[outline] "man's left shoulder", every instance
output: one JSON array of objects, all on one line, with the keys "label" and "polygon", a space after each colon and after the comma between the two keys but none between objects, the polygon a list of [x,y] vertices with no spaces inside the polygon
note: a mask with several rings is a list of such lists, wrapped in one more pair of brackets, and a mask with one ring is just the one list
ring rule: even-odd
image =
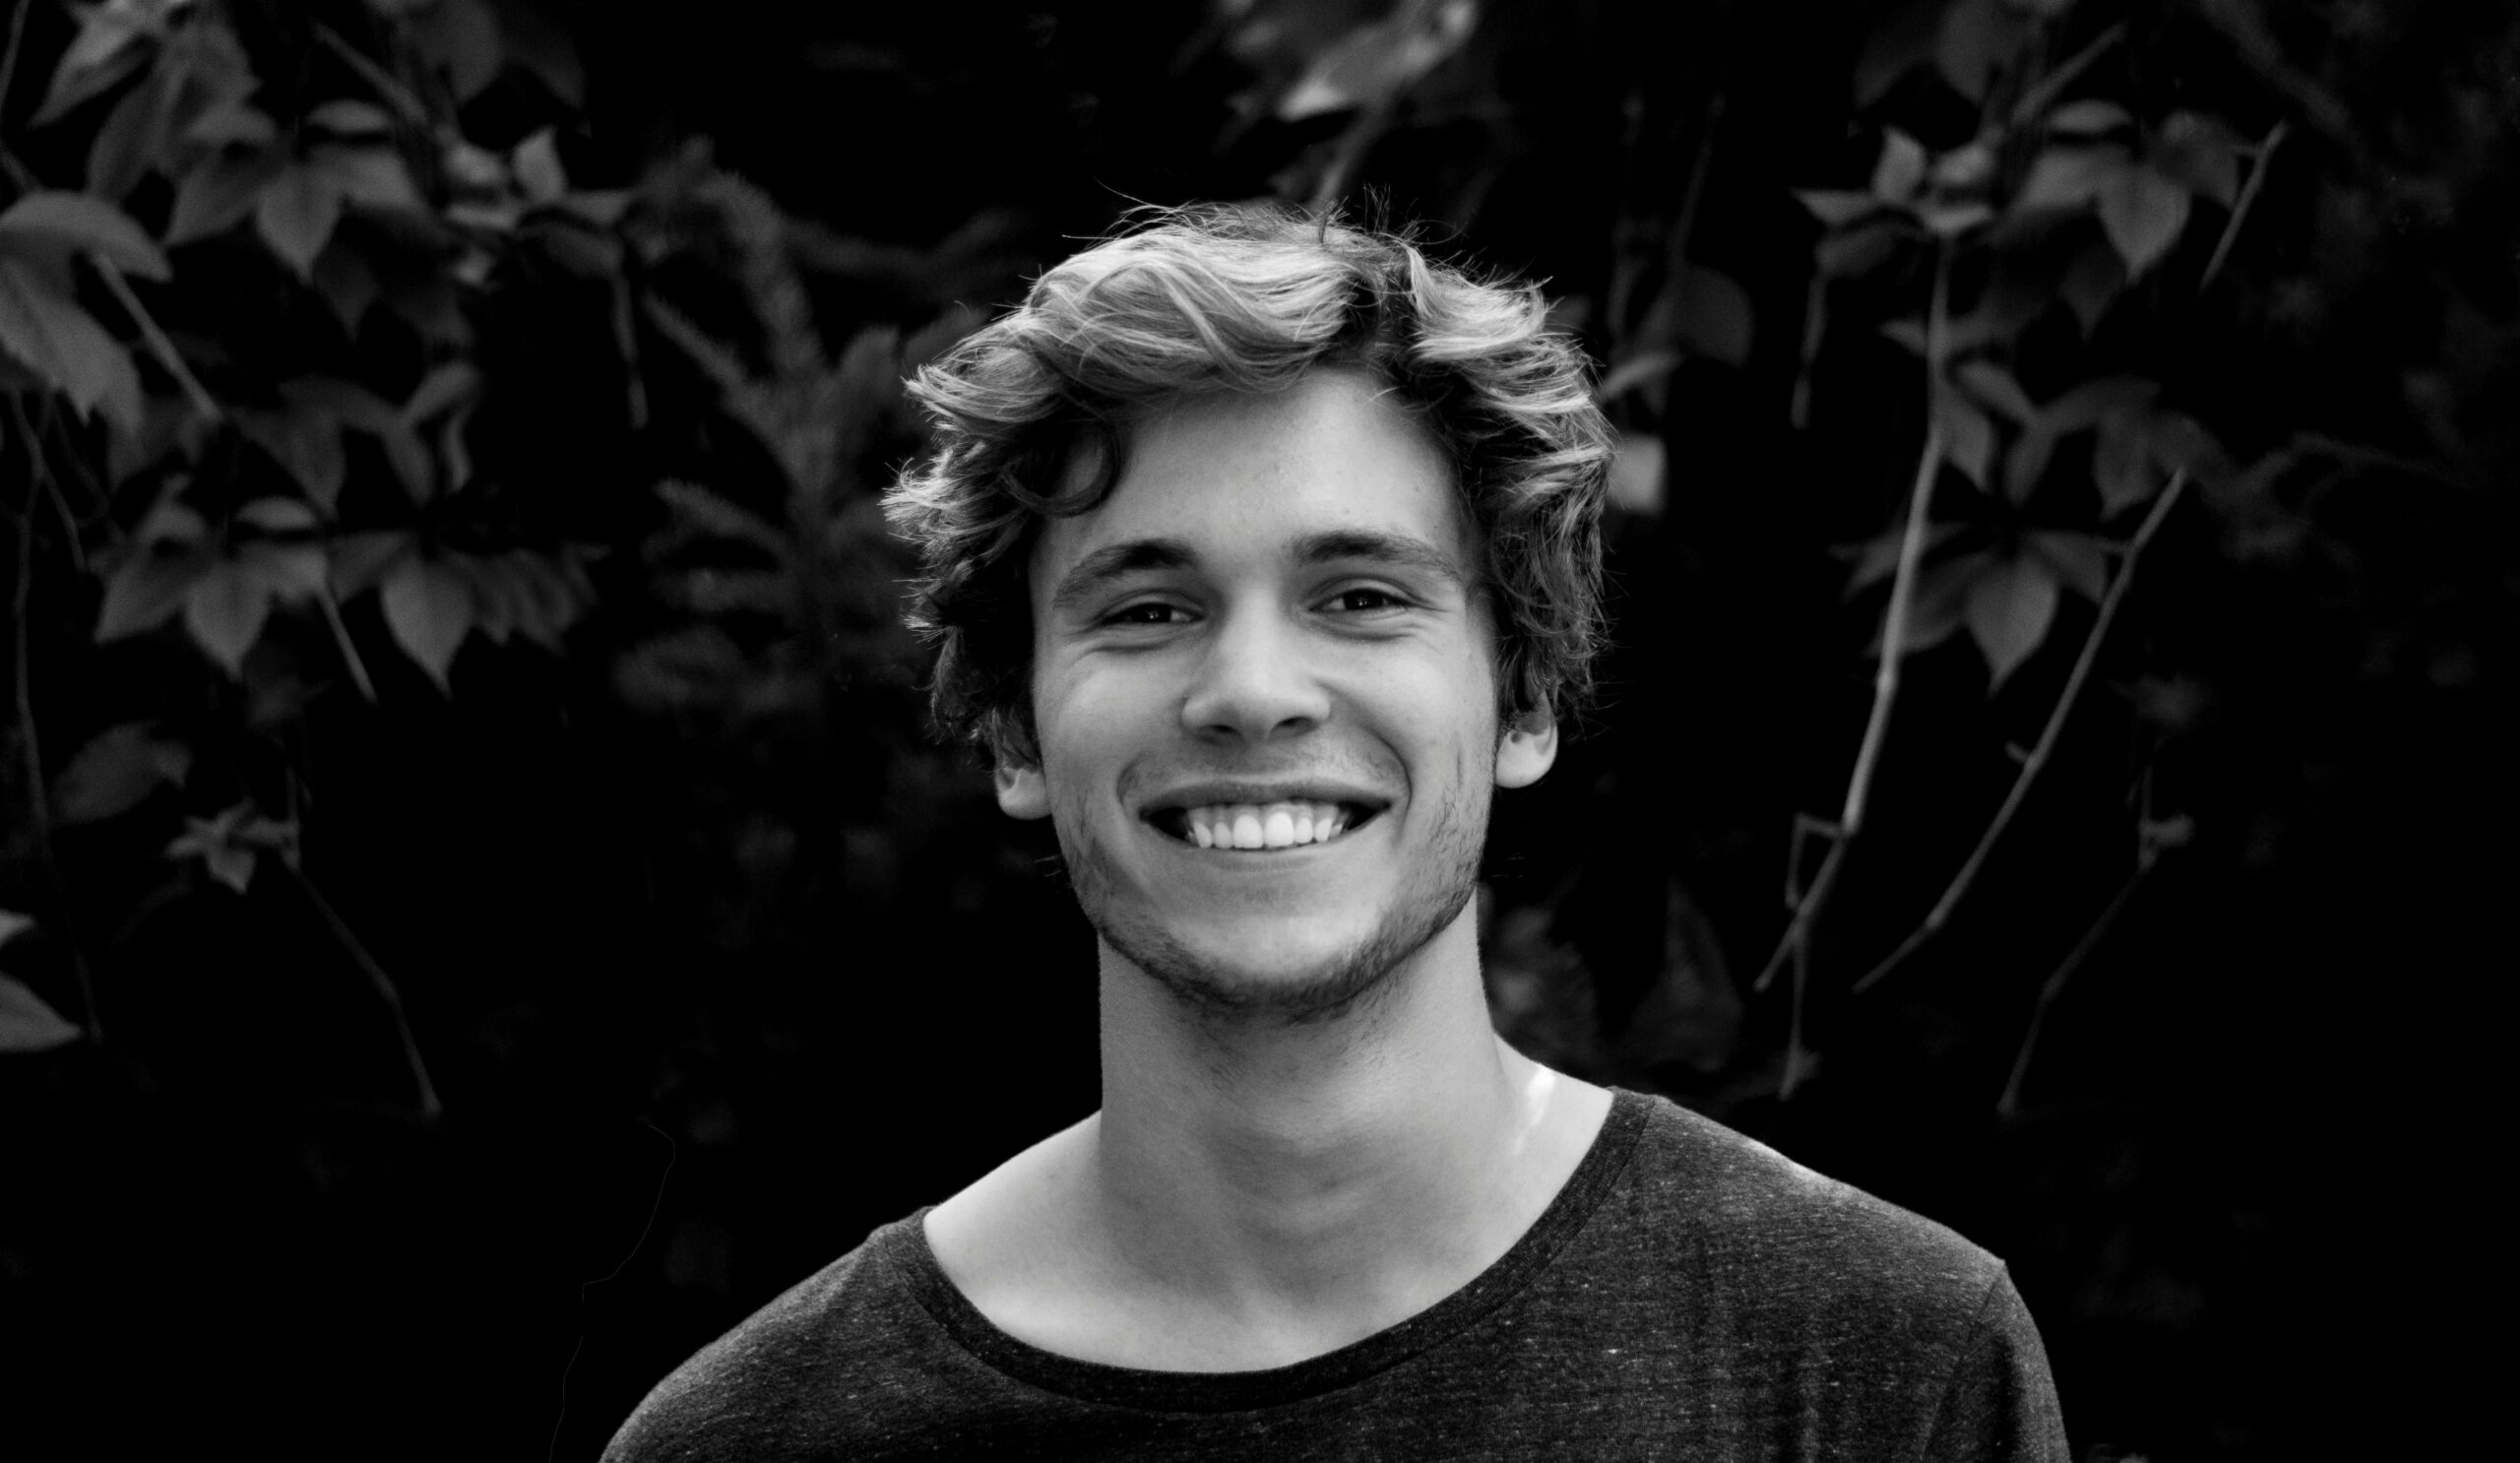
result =
[{"label": "man's left shoulder", "polygon": [[1766,1145],[1675,1104],[1655,1099],[1631,1160],[1624,1228],[1633,1243],[1680,1259],[1749,1305],[1852,1322],[1866,1319],[1904,1331],[1928,1331],[1959,1340],[1977,1328],[1990,1302],[2009,1292],[1999,1258],[1947,1227],[1818,1173]]}]

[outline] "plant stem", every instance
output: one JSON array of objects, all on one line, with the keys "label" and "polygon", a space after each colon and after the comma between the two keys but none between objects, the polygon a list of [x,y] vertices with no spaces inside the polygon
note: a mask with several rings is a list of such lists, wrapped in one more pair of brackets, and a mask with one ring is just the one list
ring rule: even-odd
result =
[{"label": "plant stem", "polygon": [[327,584],[318,596],[329,629],[363,699],[370,705],[378,704],[378,695],[369,672],[347,632],[332,588]]},{"label": "plant stem", "polygon": [[1898,693],[1933,489],[1943,455],[1943,434],[1938,407],[1947,331],[1949,261],[1947,251],[1938,258],[1926,323],[1927,428],[1909,496],[1908,514],[1884,624],[1872,705],[1849,784],[1833,848],[1796,911],[1783,938],[1752,986],[1755,992],[1767,988],[1785,960],[1799,950],[1833,886],[1847,848],[1859,833],[1868,803],[1869,789]]},{"label": "plant stem", "polygon": [[2142,554],[2183,492],[2187,479],[2184,470],[2174,475],[2128,544],[2122,563],[2103,598],[2098,614],[2037,743],[2021,764],[2004,800],[1963,865],[1922,922],[1886,957],[1852,986],[1859,994],[1879,983],[1939,932],[1978,877],[1992,850],[2008,828],[2048,760],[2090,675],[2101,647],[2125,597]]},{"label": "plant stem", "polygon": [[410,123],[423,127],[428,121],[427,110],[417,97],[371,59],[351,45],[330,25],[318,21],[312,28],[317,39],[353,69]]},{"label": "plant stem", "polygon": [[117,265],[98,251],[89,251],[90,258],[115,297],[137,325],[154,357],[179,382],[193,408],[210,422],[223,420],[223,413],[185,363],[173,346],[128,285]]},{"label": "plant stem", "polygon": [[2038,995],[2032,1018],[1997,1105],[1999,1114],[2009,1117],[2017,1113],[2024,1078],[2050,1008],[2069,980],[2074,976],[2115,922],[2154,865],[2154,859],[2142,858],[2096,920],[2044,984]]},{"label": "plant stem", "polygon": [[442,1114],[442,1106],[408,1020],[399,991],[391,978],[293,859],[284,858],[280,859],[323,919],[336,938],[366,976],[394,1021],[402,1050],[423,1115],[434,1120]]},{"label": "plant stem", "polygon": [[2009,120],[2011,126],[2018,127],[2036,118],[2067,87],[2104,54],[2109,47],[2123,39],[2126,32],[2125,22],[2117,22],[2106,28],[2081,49],[2023,95],[2012,110]]},{"label": "plant stem", "polygon": [[2197,286],[2199,294],[2211,285],[2226,261],[2234,243],[2259,193],[2276,150],[2289,134],[2289,121],[2278,120],[2256,151],[2249,175],[2241,189]]}]

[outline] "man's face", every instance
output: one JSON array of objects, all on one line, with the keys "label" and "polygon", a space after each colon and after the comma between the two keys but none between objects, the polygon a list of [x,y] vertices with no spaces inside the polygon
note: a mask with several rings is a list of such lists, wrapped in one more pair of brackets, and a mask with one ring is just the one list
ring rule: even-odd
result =
[{"label": "man's face", "polygon": [[1492,787],[1534,782],[1554,757],[1554,726],[1544,721],[1498,737],[1491,613],[1476,586],[1479,555],[1440,449],[1359,373],[1322,370],[1283,395],[1189,401],[1133,431],[1125,474],[1098,510],[1045,525],[1031,562],[1039,767],[1001,766],[998,793],[1009,813],[1052,817],[1084,911],[1112,949],[1179,993],[1210,1009],[1313,1017],[1343,1009],[1462,913],[1474,889]]}]

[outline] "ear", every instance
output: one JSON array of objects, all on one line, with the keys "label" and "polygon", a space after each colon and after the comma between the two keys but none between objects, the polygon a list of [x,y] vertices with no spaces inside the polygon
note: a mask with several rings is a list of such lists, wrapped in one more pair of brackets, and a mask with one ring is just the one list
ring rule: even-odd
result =
[{"label": "ear", "polygon": [[1519,789],[1536,783],[1552,767],[1558,746],[1558,730],[1552,713],[1545,705],[1522,714],[1506,727],[1499,737],[1493,779],[1500,788]]},{"label": "ear", "polygon": [[1038,766],[1019,762],[1001,753],[993,770],[994,787],[1001,809],[1008,815],[1019,819],[1036,820],[1049,816],[1050,808],[1044,776]]}]

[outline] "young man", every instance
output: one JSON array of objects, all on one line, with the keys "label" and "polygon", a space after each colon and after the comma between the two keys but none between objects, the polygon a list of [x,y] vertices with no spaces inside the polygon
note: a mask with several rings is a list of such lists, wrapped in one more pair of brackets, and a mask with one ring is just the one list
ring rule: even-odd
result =
[{"label": "young man", "polygon": [[941,432],[936,453],[894,491],[893,520],[925,554],[920,618],[939,646],[938,718],[988,749],[1005,811],[1053,823],[1077,896],[1100,935],[1102,1108],[941,1203],[885,1228],[684,1365],[623,1426],[613,1460],[1038,1457],[2056,1459],[2066,1452],[2040,1341],[1999,1262],[1946,1230],[1851,1190],[1665,1101],[1589,1086],[1536,1065],[1496,1038],[1481,997],[1474,893],[1492,793],[1542,778],[1600,634],[1598,520],[1610,446],[1577,349],[1547,331],[1538,291],[1474,283],[1394,235],[1253,210],[1175,213],[1069,260],[915,384]]}]

